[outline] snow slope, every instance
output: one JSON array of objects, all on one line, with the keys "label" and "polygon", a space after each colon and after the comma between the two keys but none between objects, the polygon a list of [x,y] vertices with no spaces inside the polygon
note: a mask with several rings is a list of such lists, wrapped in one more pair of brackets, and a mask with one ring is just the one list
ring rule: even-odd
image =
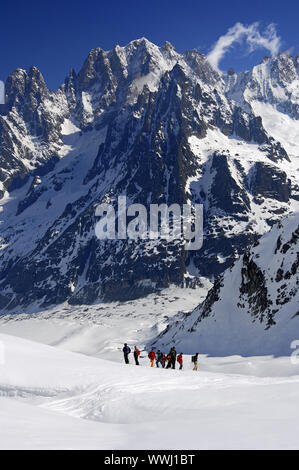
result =
[{"label": "snow slope", "polygon": [[[202,202],[205,206],[211,205],[211,190],[214,175],[209,162],[214,153],[235,156],[229,162],[229,169],[232,176],[241,188],[244,172],[247,176],[247,187],[251,184],[250,177],[254,172],[255,164],[269,166],[269,159],[263,146],[259,145],[255,142],[245,142],[237,136],[226,136],[218,129],[208,129],[205,137],[200,139],[194,135],[189,138],[189,144],[192,151],[200,161],[200,169],[195,177],[189,178],[187,185],[194,197],[200,199],[200,193],[204,192],[208,197]],[[233,222],[233,217],[215,207],[209,216],[217,221],[217,227],[223,229],[229,237],[244,233],[251,225],[257,234],[262,235],[269,230],[269,219],[273,222],[278,220],[282,212],[286,215],[299,209],[299,202],[293,199],[291,203],[279,201],[272,197],[257,201],[253,193],[248,192],[247,196],[249,200],[250,207],[244,219],[239,220],[237,224]],[[280,141],[284,131],[285,138],[283,144],[288,141],[290,145],[294,142],[294,148],[298,149],[297,157],[293,152],[291,161],[285,160],[278,163],[271,162],[271,167],[283,170],[294,185],[298,182],[299,135],[298,124],[290,118],[272,109],[271,105],[267,105],[256,102],[261,105],[256,107],[256,114],[260,115],[262,111],[269,109],[267,116],[270,122],[271,112],[276,113],[276,120],[272,118],[272,122],[278,122],[277,127],[281,129],[286,129],[280,123],[278,117],[283,117],[289,121],[287,129],[276,134],[272,133],[273,126],[267,120],[267,124],[272,134]],[[292,128],[293,132],[287,141],[286,134],[290,132]],[[295,127],[297,131],[297,141],[295,137]],[[202,175],[204,168],[206,174]],[[271,178],[275,180],[275,174]],[[222,253],[218,252],[218,258]]]},{"label": "snow slope", "polygon": [[[201,358],[202,372],[192,372],[190,358],[185,357],[185,371],[154,369],[121,364],[73,353],[8,335],[0,334],[5,356],[0,366],[0,449],[201,449],[205,448],[246,449],[297,448],[299,412],[297,402],[299,379],[299,367],[290,365],[289,359],[280,360],[255,358],[249,362],[235,357],[225,360]],[[254,368],[248,375],[243,372],[254,361],[259,368],[260,378],[254,372]],[[272,376],[268,375],[269,365],[276,371]],[[243,375],[238,374],[241,368]]]},{"label": "snow slope", "polygon": [[230,268],[217,280],[204,301],[192,313],[178,315],[176,319],[159,337],[156,344],[164,346],[174,342],[187,353],[196,350],[213,355],[224,355],[239,354],[247,356],[256,355],[274,354],[278,356],[290,354],[292,342],[299,339],[299,292],[298,287],[299,241],[299,220],[298,213],[294,213],[276,225],[267,233],[252,247]]},{"label": "snow slope", "polygon": [[125,341],[142,349],[149,343],[153,341],[160,332],[164,330],[167,325],[178,312],[187,312],[195,308],[199,301],[203,301],[209,288],[213,285],[208,281],[202,279],[203,287],[198,287],[194,289],[172,287],[155,294],[151,294],[144,298],[125,302],[99,303],[92,306],[71,306],[67,303],[44,311],[38,311],[34,314],[16,314],[0,316],[0,332],[12,335],[77,352],[116,361],[119,361],[119,350]]}]

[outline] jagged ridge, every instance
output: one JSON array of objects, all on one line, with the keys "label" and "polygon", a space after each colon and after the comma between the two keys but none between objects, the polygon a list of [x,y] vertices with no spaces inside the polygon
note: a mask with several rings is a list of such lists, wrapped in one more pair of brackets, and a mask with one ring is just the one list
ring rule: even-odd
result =
[{"label": "jagged ridge", "polygon": [[[78,74],[73,69],[57,92],[49,91],[39,71],[34,66],[27,72],[18,68],[6,81],[7,103],[0,115],[0,147],[3,219],[1,235],[2,241],[0,274],[1,292],[0,307],[12,310],[38,302],[45,306],[67,300],[74,303],[90,303],[98,299],[123,299],[143,295],[154,289],[184,283],[188,273],[212,277],[220,273],[279,218],[292,211],[297,198],[296,165],[282,144],[265,129],[261,118],[244,99],[236,101],[236,83],[213,71],[203,55],[196,50],[179,55],[169,43],[159,48],[143,38],[123,47],[117,46],[108,53],[97,47],[91,51]],[[181,243],[115,242],[100,242],[94,237],[95,205],[103,201],[115,203],[119,194],[126,194],[132,202],[142,203],[147,206],[151,203],[203,203],[205,213],[204,247],[196,253],[187,253]],[[289,77],[295,87],[298,75]],[[273,72],[267,79],[273,81],[276,76]],[[283,55],[272,61],[284,61]],[[295,118],[291,113],[289,117],[293,123]],[[295,100],[294,93],[288,100]]]}]

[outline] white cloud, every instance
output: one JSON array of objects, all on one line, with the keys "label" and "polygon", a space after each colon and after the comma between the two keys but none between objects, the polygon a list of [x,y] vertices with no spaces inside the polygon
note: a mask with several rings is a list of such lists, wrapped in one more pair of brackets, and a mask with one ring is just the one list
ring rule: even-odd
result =
[{"label": "white cloud", "polygon": [[281,44],[280,38],[277,34],[276,29],[274,24],[269,24],[268,26],[262,34],[259,31],[259,23],[255,22],[248,26],[246,26],[239,22],[229,29],[225,35],[219,37],[219,38],[206,58],[214,68],[219,71],[219,64],[221,60],[235,42],[240,42],[244,39],[249,47],[249,53],[259,48],[263,48],[268,50],[273,55],[278,54]]}]

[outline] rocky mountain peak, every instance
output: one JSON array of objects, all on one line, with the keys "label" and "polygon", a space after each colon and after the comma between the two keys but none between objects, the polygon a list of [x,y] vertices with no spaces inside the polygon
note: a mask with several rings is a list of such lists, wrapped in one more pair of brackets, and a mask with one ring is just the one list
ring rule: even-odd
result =
[{"label": "rocky mountain peak", "polygon": [[297,70],[296,70],[294,58],[288,53],[284,52],[273,58],[271,62],[271,73],[273,78],[283,85],[285,83],[289,84],[298,78]]},{"label": "rocky mountain peak", "polygon": [[[137,296],[171,284],[184,285],[192,266],[192,276],[214,277],[223,272],[253,242],[269,229],[275,222],[293,211],[299,198],[297,183],[296,135],[296,81],[280,83],[268,63],[261,64],[250,71],[229,76],[218,74],[196,49],[179,55],[170,44],[159,47],[142,37],[124,47],[116,46],[109,52],[97,47],[91,51],[78,74],[71,70],[63,85],[55,92],[49,91],[40,72],[34,67],[27,72],[18,68],[7,80],[8,112],[0,117],[0,194],[3,198],[0,274],[1,302],[2,308],[13,309],[37,302],[46,305],[66,301],[77,303],[92,302],[98,299],[120,299]],[[95,206],[106,200],[115,205],[118,197],[125,194],[131,202],[142,203],[147,209],[151,203],[203,204],[204,210],[204,244],[202,249],[191,253],[184,249],[182,241],[168,244],[164,241],[139,241],[98,240],[95,235]],[[277,120],[286,119],[292,138],[276,139],[275,120],[263,118],[270,105]],[[274,82],[286,95],[278,94]],[[11,230],[17,225],[21,230]]]}]

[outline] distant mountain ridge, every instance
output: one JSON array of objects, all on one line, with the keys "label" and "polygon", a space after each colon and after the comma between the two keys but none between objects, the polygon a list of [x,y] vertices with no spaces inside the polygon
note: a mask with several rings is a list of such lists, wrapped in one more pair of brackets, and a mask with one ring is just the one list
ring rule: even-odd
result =
[{"label": "distant mountain ridge", "polygon": [[[142,37],[124,47],[117,46],[109,52],[98,48],[92,49],[78,74],[73,69],[56,93],[48,89],[42,76],[35,66],[28,71],[18,69],[9,76],[6,83],[7,104],[1,107],[0,124],[0,184],[1,208],[0,309],[12,311],[35,304],[46,306],[66,301],[73,303],[92,303],[98,299],[123,300],[140,296],[171,284],[183,285],[195,276],[216,277],[278,220],[293,212],[298,206],[299,137],[296,131],[298,125],[299,83],[298,57],[282,54],[265,60],[250,71],[238,74],[220,75],[210,66],[204,55],[195,50],[180,55],[169,42],[159,48]],[[181,242],[149,241],[99,241],[95,236],[95,206],[104,201],[115,205],[118,196],[126,194],[129,201],[145,204],[200,203],[204,205],[204,246],[195,253],[187,252]]]},{"label": "distant mountain ridge", "polygon": [[175,341],[186,353],[199,349],[203,353],[214,355],[284,355],[289,356],[292,352],[292,343],[297,340],[299,313],[299,280],[298,276],[299,258],[299,213],[295,213],[278,223],[241,257],[232,267],[228,269],[219,277],[203,302],[189,314],[181,315],[180,320],[169,326],[158,338],[159,344],[171,344]]}]

